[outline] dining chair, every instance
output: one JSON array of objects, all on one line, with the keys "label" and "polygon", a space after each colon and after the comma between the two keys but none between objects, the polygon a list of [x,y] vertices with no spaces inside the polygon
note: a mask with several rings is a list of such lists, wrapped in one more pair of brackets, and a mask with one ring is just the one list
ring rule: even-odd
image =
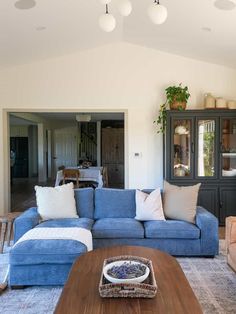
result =
[{"label": "dining chair", "polygon": [[103,181],[103,185],[104,187],[108,187],[108,171],[106,166],[105,165],[102,169],[102,173],[101,171]]},{"label": "dining chair", "polygon": [[78,169],[64,169],[63,172],[63,184],[64,184],[69,181],[75,183],[75,187],[78,188],[79,188],[79,175],[80,173]]}]

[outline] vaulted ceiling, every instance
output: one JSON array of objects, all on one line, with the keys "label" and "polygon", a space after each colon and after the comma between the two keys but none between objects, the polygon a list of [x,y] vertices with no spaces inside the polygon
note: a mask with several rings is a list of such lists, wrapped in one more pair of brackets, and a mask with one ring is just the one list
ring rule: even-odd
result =
[{"label": "vaulted ceiling", "polygon": [[[104,6],[101,5],[99,0],[36,0],[36,6],[28,10],[18,10],[14,5],[17,0],[1,0],[0,5],[0,67],[10,66],[63,55],[100,46],[105,44],[124,41],[180,55],[236,68],[236,9],[229,11],[218,10],[214,5],[215,0],[160,0],[168,9],[168,20],[162,25],[158,26],[151,23],[146,13],[148,5],[154,0],[131,0],[133,7],[133,12],[129,17],[123,18],[119,15],[116,4],[120,0],[111,0],[110,11],[115,17],[117,21],[117,28],[111,33],[105,33],[98,27],[98,18],[104,11]],[[232,0],[236,4],[236,0]]]}]

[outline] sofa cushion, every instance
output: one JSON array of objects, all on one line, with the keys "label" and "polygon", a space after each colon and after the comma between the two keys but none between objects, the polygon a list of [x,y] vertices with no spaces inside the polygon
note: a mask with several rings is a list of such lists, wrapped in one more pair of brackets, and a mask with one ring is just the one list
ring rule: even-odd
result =
[{"label": "sofa cushion", "polygon": [[73,227],[77,227],[84,228],[90,230],[91,230],[94,222],[94,220],[87,218],[67,218],[65,219],[57,219],[45,221],[36,226],[36,228],[45,227],[43,228],[55,227],[53,228]]},{"label": "sofa cushion", "polygon": [[78,217],[76,209],[76,205],[74,195],[73,183],[68,183],[70,184],[65,184],[61,186],[51,187],[47,187],[35,186],[36,196],[36,200],[39,214],[42,220],[54,219],[63,218],[74,218]]},{"label": "sofa cushion", "polygon": [[78,212],[79,217],[84,218],[88,218],[93,219],[94,215],[94,192],[93,188],[85,188],[81,189],[76,189],[75,188],[74,193],[76,204],[77,214]]},{"label": "sofa cushion", "polygon": [[92,230],[92,234],[94,238],[144,238],[144,229],[142,223],[131,218],[104,218],[97,220],[94,224]]},{"label": "sofa cushion", "polygon": [[147,238],[161,238],[166,239],[170,238],[175,239],[199,239],[200,237],[200,229],[196,226],[190,223],[182,221],[174,220],[168,220],[164,221],[150,221],[144,222],[145,236]]},{"label": "sofa cushion", "polygon": [[157,189],[153,191],[150,193],[146,193],[142,191],[138,190],[136,190],[136,214],[135,219],[138,220],[142,221],[159,220],[165,220],[164,214],[163,211],[161,195],[160,190],[158,187]]},{"label": "sofa cushion", "polygon": [[201,183],[191,186],[178,186],[170,184],[166,181],[164,181],[164,185],[163,204],[165,217],[172,219],[183,220],[191,223],[195,223],[197,201],[198,197],[198,193]]},{"label": "sofa cushion", "polygon": [[79,241],[71,240],[30,240],[26,241],[20,242],[13,247],[10,252],[10,265],[22,265],[59,264],[72,264],[76,258],[87,251],[87,247]]},{"label": "sofa cushion", "polygon": [[134,218],[136,214],[135,194],[136,190],[129,190],[109,189],[106,188],[102,189],[95,189],[95,213],[94,215],[95,219],[106,218]]}]

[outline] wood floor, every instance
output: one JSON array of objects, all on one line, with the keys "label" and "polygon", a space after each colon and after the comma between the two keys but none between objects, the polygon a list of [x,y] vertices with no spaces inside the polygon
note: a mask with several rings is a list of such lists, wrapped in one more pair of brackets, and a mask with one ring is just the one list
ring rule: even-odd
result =
[{"label": "wood floor", "polygon": [[[54,186],[54,181],[49,181],[43,184],[38,182],[37,179],[14,179],[11,189],[11,211],[13,212],[20,211],[22,212],[31,207],[37,206],[36,205],[36,203],[34,187],[35,185],[48,186]],[[219,227],[219,238],[221,239],[225,239],[225,227]]]},{"label": "wood floor", "polygon": [[46,186],[54,186],[54,181],[48,181],[43,183],[39,183],[37,179],[33,179],[33,178],[29,179],[25,178],[27,179],[14,179],[11,188],[11,209],[12,213],[17,211],[22,212],[31,207],[37,206],[36,205],[35,192],[34,187],[35,185]]}]

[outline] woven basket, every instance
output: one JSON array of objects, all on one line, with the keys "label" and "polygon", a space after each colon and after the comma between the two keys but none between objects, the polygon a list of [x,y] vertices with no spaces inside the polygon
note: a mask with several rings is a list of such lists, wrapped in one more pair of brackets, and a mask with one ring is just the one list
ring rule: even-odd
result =
[{"label": "woven basket", "polygon": [[103,274],[103,269],[102,271],[99,287],[99,292],[101,297],[106,298],[152,298],[156,296],[157,290],[157,286],[154,274],[152,263],[150,260],[140,257],[127,255],[125,256],[120,256],[114,257],[104,260],[103,268],[106,265],[114,261],[127,260],[137,261],[146,265],[149,267],[150,271],[148,278],[144,282],[140,283],[111,283],[105,278]]},{"label": "woven basket", "polygon": [[173,103],[170,103],[170,109],[173,110],[185,110],[186,108],[187,103],[185,102],[174,101]]}]

